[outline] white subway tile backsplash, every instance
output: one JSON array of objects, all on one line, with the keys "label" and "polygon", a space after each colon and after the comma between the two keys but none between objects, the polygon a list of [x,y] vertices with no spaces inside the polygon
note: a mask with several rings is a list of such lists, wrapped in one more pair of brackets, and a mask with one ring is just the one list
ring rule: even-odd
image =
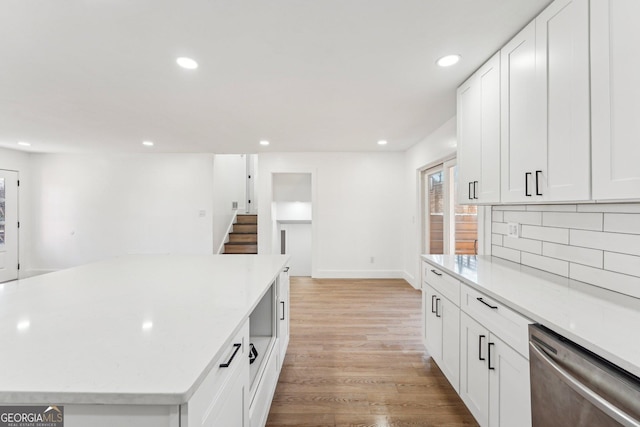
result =
[{"label": "white subway tile backsplash", "polygon": [[577,205],[577,212],[601,212],[624,213],[640,213],[640,204],[637,203],[633,204],[595,204],[591,204]]},{"label": "white subway tile backsplash", "polygon": [[560,227],[574,229],[581,229],[602,231],[603,227],[603,214],[599,213],[578,213],[556,212],[544,212],[542,215],[542,225],[546,227]]},{"label": "white subway tile backsplash", "polygon": [[504,211],[504,222],[511,222],[523,224],[536,225],[542,225],[542,212],[522,212]]},{"label": "white subway tile backsplash", "polygon": [[497,206],[493,206],[493,210],[498,211],[524,211],[526,210],[526,206],[522,205],[501,205]]},{"label": "white subway tile backsplash", "polygon": [[616,272],[640,277],[640,257],[618,253],[606,252],[604,254],[604,269]]},{"label": "white subway tile backsplash", "polygon": [[538,240],[534,240],[521,238],[516,238],[504,236],[503,241],[503,246],[509,248],[532,253],[538,254],[542,254],[542,242]]},{"label": "white subway tile backsplash", "polygon": [[495,222],[493,223],[492,224],[492,232],[496,234],[507,235],[508,233],[508,227],[506,223],[501,223]]},{"label": "white subway tile backsplash", "polygon": [[521,252],[516,250],[502,247],[501,246],[493,245],[492,248],[492,255],[501,258],[518,263],[520,263],[521,259],[520,256]]},{"label": "white subway tile backsplash", "polygon": [[[520,205],[496,206],[492,207],[491,240],[492,255],[518,263],[635,297],[640,298],[640,203],[620,204],[595,204],[573,205]],[[521,223],[521,238],[507,237],[509,222]]]},{"label": "white subway tile backsplash", "polygon": [[604,231],[632,234],[640,234],[640,214],[628,214],[608,213],[604,213]]},{"label": "white subway tile backsplash", "polygon": [[635,235],[615,233],[587,231],[581,230],[570,230],[570,245],[604,250],[614,252],[636,255],[640,255],[640,235]]},{"label": "white subway tile backsplash", "polygon": [[542,253],[545,257],[549,257],[586,265],[599,268],[603,268],[603,250],[598,250],[585,248],[558,244],[545,242],[543,245],[543,249]]},{"label": "white subway tile backsplash", "polygon": [[532,211],[553,212],[577,212],[577,205],[527,205],[526,208],[527,211]]},{"label": "white subway tile backsplash", "polygon": [[623,274],[576,264],[571,264],[569,278],[576,280],[581,281],[628,295],[640,298],[640,278]]},{"label": "white subway tile backsplash", "polygon": [[569,273],[569,262],[524,252],[521,255],[521,264],[563,276],[567,277]]},{"label": "white subway tile backsplash", "polygon": [[521,232],[521,236],[525,238],[557,243],[568,244],[569,242],[569,230],[565,228],[558,228],[526,225],[522,225]]}]

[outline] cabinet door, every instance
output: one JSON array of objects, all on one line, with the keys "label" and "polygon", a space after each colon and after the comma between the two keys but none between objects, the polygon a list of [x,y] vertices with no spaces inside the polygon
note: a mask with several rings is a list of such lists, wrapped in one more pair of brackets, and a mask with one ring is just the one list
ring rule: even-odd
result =
[{"label": "cabinet door", "polygon": [[489,376],[487,362],[487,355],[489,332],[477,322],[464,313],[461,313],[460,324],[460,396],[481,427],[489,426]]},{"label": "cabinet door", "polygon": [[463,204],[472,204],[476,201],[475,194],[480,176],[481,133],[480,88],[478,84],[478,76],[475,74],[457,89],[457,153],[458,175],[458,203]]},{"label": "cabinet door", "polygon": [[640,15],[640,2],[636,0],[599,0],[591,2],[591,30],[592,128],[593,200],[613,200],[640,199],[640,145],[637,140],[640,133],[640,86],[635,83],[640,73],[640,27],[634,18]]},{"label": "cabinet door", "polygon": [[289,294],[290,288],[288,266],[285,271],[281,272],[279,277],[278,300],[278,336],[280,351],[280,368],[284,362],[284,361],[289,341],[290,331],[290,299]]},{"label": "cabinet door", "polygon": [[528,25],[501,50],[501,202],[517,202],[541,200],[541,196],[537,196],[535,187],[536,171],[546,174],[546,157],[545,132],[542,125],[542,109],[540,91],[540,81],[536,77],[535,21]]},{"label": "cabinet door", "polygon": [[550,201],[590,201],[590,148],[589,40],[589,0],[556,0],[536,18],[536,60],[537,74],[542,88],[537,95],[542,97],[544,111],[542,128],[546,130],[546,165],[536,177],[543,199]]},{"label": "cabinet door", "polygon": [[477,71],[480,100],[480,154],[475,160],[480,162],[479,173],[479,181],[474,189],[477,197],[477,202],[485,204],[490,203],[498,203],[500,199],[500,79],[500,53],[498,52],[484,65]]},{"label": "cabinet door", "polygon": [[441,358],[439,366],[455,390],[459,393],[460,348],[460,309],[446,298],[442,298],[439,305],[442,322],[442,335]]},{"label": "cabinet door", "polygon": [[526,427],[531,427],[530,381],[528,360],[511,348],[498,338],[492,335],[490,339],[490,366],[489,373],[490,407],[489,411],[491,427],[509,427],[513,426]]},{"label": "cabinet door", "polygon": [[212,405],[207,416],[200,425],[204,427],[234,426],[243,427],[249,427],[247,405],[248,399],[248,369],[241,369],[239,373],[231,377],[229,382],[225,386],[217,400]]},{"label": "cabinet door", "polygon": [[430,286],[425,284],[424,290],[425,294],[425,346],[428,352],[439,365],[442,358],[442,318],[440,313],[442,312],[442,302],[443,298]]}]

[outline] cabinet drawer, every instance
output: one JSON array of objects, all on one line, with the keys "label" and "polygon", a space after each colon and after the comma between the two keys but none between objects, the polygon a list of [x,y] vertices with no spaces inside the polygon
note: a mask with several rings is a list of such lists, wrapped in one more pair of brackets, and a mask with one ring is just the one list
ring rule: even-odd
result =
[{"label": "cabinet drawer", "polygon": [[518,313],[492,299],[470,287],[462,284],[461,293],[461,309],[521,354],[528,360],[528,325],[532,322]]},{"label": "cabinet drawer", "polygon": [[[201,426],[211,416],[217,402],[221,397],[225,391],[225,387],[229,384],[238,376],[243,374],[243,370],[248,372],[248,351],[249,322],[246,321],[233,338],[225,344],[223,353],[215,362],[210,372],[205,378],[187,404],[188,426]],[[220,365],[229,363],[227,367],[221,367]],[[233,359],[229,362],[233,355]]]},{"label": "cabinet drawer", "polygon": [[425,282],[451,301],[458,307],[460,304],[460,281],[449,275],[441,269],[434,267],[427,263],[423,263],[425,272],[424,276],[425,278]]}]

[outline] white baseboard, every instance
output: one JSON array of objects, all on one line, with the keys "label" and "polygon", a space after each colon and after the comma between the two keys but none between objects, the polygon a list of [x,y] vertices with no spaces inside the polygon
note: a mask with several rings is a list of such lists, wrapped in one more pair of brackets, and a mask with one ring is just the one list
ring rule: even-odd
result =
[{"label": "white baseboard", "polygon": [[323,279],[394,279],[403,278],[403,272],[396,270],[318,270],[314,278]]},{"label": "white baseboard", "polygon": [[417,281],[414,276],[403,270],[402,274],[402,278],[406,281],[413,287],[416,289],[421,289],[421,287],[418,279]]},{"label": "white baseboard", "polygon": [[29,269],[27,270],[21,270],[19,273],[19,279],[24,279],[49,273],[54,272],[59,270],[39,269]]}]

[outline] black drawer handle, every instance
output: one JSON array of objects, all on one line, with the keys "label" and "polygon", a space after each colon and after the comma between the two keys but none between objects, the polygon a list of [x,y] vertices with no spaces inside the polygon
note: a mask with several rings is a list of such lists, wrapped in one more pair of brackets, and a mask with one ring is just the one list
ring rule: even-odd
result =
[{"label": "black drawer handle", "polygon": [[485,301],[484,301],[482,297],[477,297],[477,300],[487,306],[492,309],[498,309],[498,306],[495,306],[491,305]]},{"label": "black drawer handle", "polygon": [[279,302],[282,304],[282,318],[281,316],[280,320],[285,320],[285,302],[283,301]]},{"label": "black drawer handle", "polygon": [[439,309],[439,302],[441,301],[440,298],[436,298],[436,305],[435,303],[436,312],[435,310],[436,317],[442,317],[441,314],[437,314],[439,313],[438,307]]},{"label": "black drawer handle", "polygon": [[473,199],[478,199],[477,194],[477,189],[478,181],[473,181],[473,195],[474,195]]},{"label": "black drawer handle", "polygon": [[471,200],[473,199],[472,194],[472,188],[473,182],[469,182],[468,195],[468,199]]},{"label": "black drawer handle", "polygon": [[431,272],[440,277],[441,275],[442,277],[442,274],[433,269],[432,268]]},{"label": "black drawer handle", "polygon": [[253,364],[256,360],[258,356],[258,353],[255,347],[251,342],[250,345],[249,358],[250,364]]},{"label": "black drawer handle", "polygon": [[432,295],[432,299],[431,310],[432,313],[436,313],[436,308],[434,308],[434,306],[436,295]]},{"label": "black drawer handle", "polygon": [[482,357],[482,339],[486,337],[485,335],[479,335],[479,348],[478,357],[480,361],[484,361],[485,359],[486,358]]},{"label": "black drawer handle", "polygon": [[541,175],[542,171],[538,170],[534,173],[536,173],[536,195],[541,196],[542,194],[539,190],[540,173]]},{"label": "black drawer handle", "polygon": [[495,368],[496,367],[492,366],[491,357],[491,347],[496,345],[495,344],[490,342],[488,345],[488,369],[491,370],[495,370]]},{"label": "black drawer handle", "polygon": [[284,272],[289,272],[290,266],[289,268],[288,266],[284,268],[283,271]]},{"label": "black drawer handle", "polygon": [[530,193],[528,188],[529,176],[533,174],[529,172],[526,172],[525,175],[525,196],[530,197],[531,197],[531,193]]},{"label": "black drawer handle", "polygon": [[241,347],[241,343],[237,343],[233,345],[235,348],[235,349],[229,360],[225,363],[219,365],[220,368],[225,368],[229,367],[236,355]]}]

